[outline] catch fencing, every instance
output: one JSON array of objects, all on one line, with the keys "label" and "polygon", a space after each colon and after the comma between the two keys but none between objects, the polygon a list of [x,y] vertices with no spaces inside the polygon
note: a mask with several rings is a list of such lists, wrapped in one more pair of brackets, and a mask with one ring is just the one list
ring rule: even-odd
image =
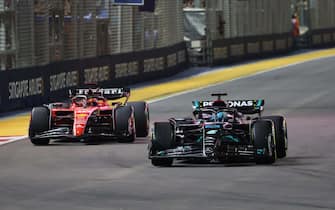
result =
[{"label": "catch fencing", "polygon": [[133,6],[116,6],[109,0],[0,0],[0,70],[0,112],[4,112],[36,106],[53,101],[64,100],[68,94],[68,89],[94,83],[103,86],[123,86],[154,79],[165,77],[176,73],[186,68],[188,64],[186,46],[183,40],[183,0],[145,0],[150,4],[143,7]]},{"label": "catch fencing", "polygon": [[309,9],[310,15],[309,14],[310,22],[311,33],[310,40],[312,47],[327,47],[335,45],[335,12],[334,14],[335,8],[335,0],[309,0],[307,7]]},{"label": "catch fencing", "polygon": [[0,11],[2,20],[0,26],[0,63],[1,70],[13,69],[44,65],[55,62],[61,62],[66,60],[83,59],[101,56],[167,47],[183,42],[183,16],[182,12],[183,0],[168,1],[164,0],[146,0],[154,5],[154,11],[145,11],[137,6],[121,6],[113,5],[111,0],[0,0]]},{"label": "catch fencing", "polygon": [[290,34],[291,28],[290,0],[207,0],[207,6],[208,44],[208,62],[211,64],[218,64],[238,60],[249,57],[258,57],[262,55],[267,55],[286,52],[290,50],[292,46],[292,39]]}]

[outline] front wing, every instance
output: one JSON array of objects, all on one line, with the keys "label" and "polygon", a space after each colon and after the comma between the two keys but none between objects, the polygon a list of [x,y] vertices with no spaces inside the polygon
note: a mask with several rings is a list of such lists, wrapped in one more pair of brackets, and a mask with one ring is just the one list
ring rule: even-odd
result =
[{"label": "front wing", "polygon": [[113,132],[103,133],[105,132],[97,133],[84,133],[84,135],[78,136],[73,135],[69,128],[58,128],[54,129],[37,134],[34,136],[30,138],[33,139],[84,139],[96,137],[107,138],[114,138],[128,136],[128,133],[119,133]]},{"label": "front wing", "polygon": [[216,151],[212,148],[208,147],[204,149],[200,147],[194,146],[181,146],[171,149],[159,151],[153,151],[149,148],[150,152],[149,153],[149,159],[158,158],[169,158],[184,159],[201,158],[209,160],[231,161],[235,160],[236,161],[251,161],[255,160],[256,155],[262,155],[264,152],[259,149],[255,149],[253,145],[238,145],[226,144],[221,146],[219,151]]}]

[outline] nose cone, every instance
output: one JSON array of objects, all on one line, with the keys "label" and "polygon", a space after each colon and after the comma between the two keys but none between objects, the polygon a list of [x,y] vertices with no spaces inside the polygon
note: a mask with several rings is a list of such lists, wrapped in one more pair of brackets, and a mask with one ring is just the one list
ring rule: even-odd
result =
[{"label": "nose cone", "polygon": [[83,109],[78,109],[77,111],[76,109],[75,116],[73,130],[73,135],[77,137],[84,135],[86,125],[89,117],[92,111]]},{"label": "nose cone", "polygon": [[80,124],[76,124],[78,125],[75,125],[74,133],[75,134],[73,135],[78,137],[84,135],[85,125]]}]

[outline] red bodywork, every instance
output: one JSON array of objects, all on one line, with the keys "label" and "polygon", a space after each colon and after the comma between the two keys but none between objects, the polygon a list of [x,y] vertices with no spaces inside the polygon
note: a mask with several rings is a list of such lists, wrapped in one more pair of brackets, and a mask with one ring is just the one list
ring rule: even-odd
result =
[{"label": "red bodywork", "polygon": [[[86,126],[89,118],[93,113],[99,114],[99,116],[103,116],[100,112],[108,111],[114,113],[114,109],[120,105],[120,102],[113,105],[108,104],[107,99],[97,98],[88,99],[86,104],[79,104],[72,99],[72,103],[68,107],[64,107],[62,103],[57,104],[57,103],[54,104],[54,108],[51,109],[51,124],[52,128],[65,127],[69,127],[72,132],[73,137],[79,137],[84,135]],[[90,100],[96,100],[93,104]],[[113,121],[110,123],[114,125]]]}]

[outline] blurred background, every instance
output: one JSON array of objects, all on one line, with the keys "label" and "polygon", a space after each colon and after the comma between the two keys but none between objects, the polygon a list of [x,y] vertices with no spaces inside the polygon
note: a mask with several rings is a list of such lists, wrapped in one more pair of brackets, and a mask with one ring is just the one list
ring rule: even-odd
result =
[{"label": "blurred background", "polygon": [[134,6],[116,4],[111,0],[0,0],[0,70],[0,112],[20,108],[33,106],[53,100],[58,100],[64,97],[68,88],[94,82],[103,85],[131,85],[136,83],[168,76],[184,70],[191,66],[206,66],[223,65],[231,62],[291,52],[300,49],[335,46],[335,0],[184,0],[145,0],[144,5]]},{"label": "blurred background", "polygon": [[0,28],[0,38],[1,70],[47,64],[51,62],[108,55],[168,46],[183,41],[183,33],[182,0],[173,1],[159,0],[155,1],[155,11],[140,11],[138,7],[130,6],[113,6],[111,0],[0,0],[1,23]]},{"label": "blurred background", "polygon": [[[291,14],[297,14],[300,22],[300,36],[310,35],[311,30],[334,28],[335,24],[335,2],[331,0],[318,1],[314,0],[188,0],[174,0],[170,1],[160,0],[153,1],[151,8],[142,8],[131,6],[116,6],[109,0],[0,0],[0,64],[1,70],[12,69],[46,64],[57,61],[86,58],[170,46],[183,41],[194,41],[189,47],[196,48],[211,47],[211,40],[289,33],[291,29]],[[204,58],[197,62],[208,63],[212,58],[203,54]],[[211,55],[212,48],[205,51]],[[325,38],[331,39],[331,35]]]}]

